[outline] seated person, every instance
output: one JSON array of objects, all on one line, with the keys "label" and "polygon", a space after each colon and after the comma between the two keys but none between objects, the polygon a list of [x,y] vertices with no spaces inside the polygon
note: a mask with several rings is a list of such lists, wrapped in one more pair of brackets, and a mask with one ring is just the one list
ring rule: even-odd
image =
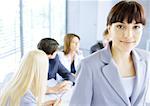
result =
[{"label": "seated person", "polygon": [[53,87],[48,87],[47,92],[48,93],[55,93],[55,94],[63,92],[68,90],[74,82],[75,78],[74,77],[61,63],[58,56],[56,51],[57,51],[59,43],[58,45],[58,43],[55,39],[49,38],[45,38],[41,39],[37,46],[37,48],[44,51],[47,55],[49,59],[49,67],[48,76],[48,80],[53,79],[57,80],[56,79],[56,74],[58,73],[64,80],[64,81],[60,83]]},{"label": "seated person", "polygon": [[96,51],[104,48],[104,45],[102,41],[98,41],[97,43],[93,45],[90,49],[90,53],[92,54],[92,53],[96,52]]},{"label": "seated person", "polygon": [[2,91],[0,97],[0,106],[39,106],[42,104],[45,106],[49,106],[49,104],[56,105],[55,103],[58,103],[58,101],[48,101],[43,104],[42,101],[42,99],[45,95],[46,87],[48,67],[48,60],[47,56],[43,51],[39,50],[32,50],[34,51],[30,51],[22,60],[17,72],[15,74],[7,83],[2,89]]},{"label": "seated person", "polygon": [[91,54],[97,51],[98,50],[103,49],[107,44],[110,40],[109,37],[108,30],[106,29],[103,34],[103,40],[101,41],[99,41],[90,48],[90,52]]},{"label": "seated person", "polygon": [[83,58],[83,54],[82,53],[79,49],[80,43],[80,37],[78,35],[71,33],[69,33],[65,35],[64,40],[63,50],[62,51],[58,53],[60,60],[62,63],[69,71],[70,72],[74,75],[76,74],[77,69],[80,62]]}]

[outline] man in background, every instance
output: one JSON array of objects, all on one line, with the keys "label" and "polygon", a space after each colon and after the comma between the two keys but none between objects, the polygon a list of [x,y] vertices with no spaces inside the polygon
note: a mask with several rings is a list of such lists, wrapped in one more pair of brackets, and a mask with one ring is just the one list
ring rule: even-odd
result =
[{"label": "man in background", "polygon": [[48,87],[47,92],[47,93],[51,93],[56,94],[61,93],[65,91],[69,90],[74,82],[75,78],[74,77],[61,63],[57,54],[58,46],[59,46],[58,42],[54,39],[50,38],[45,38],[41,39],[37,46],[37,48],[44,51],[47,55],[49,59],[49,67],[48,76],[48,80],[54,79],[57,80],[56,75],[57,73],[65,80],[63,81],[60,83],[59,83],[52,87]]}]

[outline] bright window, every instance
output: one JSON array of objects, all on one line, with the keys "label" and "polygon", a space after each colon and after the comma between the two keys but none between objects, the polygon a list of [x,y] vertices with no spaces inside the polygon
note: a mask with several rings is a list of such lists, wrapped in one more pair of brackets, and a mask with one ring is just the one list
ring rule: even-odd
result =
[{"label": "bright window", "polygon": [[50,18],[51,25],[50,30],[51,28],[51,37],[55,38],[60,44],[61,45],[63,45],[63,41],[65,33],[66,33],[66,15],[63,14],[66,14],[66,0],[51,0],[51,6],[50,4],[51,10],[51,20]]},{"label": "bright window", "polygon": [[61,44],[62,44],[63,35],[65,34],[66,28],[65,30],[66,24],[66,0],[0,0],[0,52],[0,81],[1,83],[6,74],[11,72],[15,72],[21,57],[31,49],[35,49],[37,44],[39,40],[45,37],[51,37],[55,39]]},{"label": "bright window", "polygon": [[18,0],[0,0],[0,82],[3,79],[6,74],[10,72],[15,70],[15,67],[20,59],[20,47],[19,24],[19,4]]}]

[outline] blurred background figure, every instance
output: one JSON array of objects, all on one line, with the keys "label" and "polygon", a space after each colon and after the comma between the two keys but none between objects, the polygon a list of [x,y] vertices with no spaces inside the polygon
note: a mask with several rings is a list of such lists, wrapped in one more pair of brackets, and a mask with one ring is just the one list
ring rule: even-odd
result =
[{"label": "blurred background figure", "polygon": [[[55,39],[49,38],[44,38],[40,40],[37,46],[37,48],[45,52],[47,55],[49,59],[49,70],[47,74],[48,78],[47,77],[48,81],[48,85],[47,94],[58,94],[66,91],[71,88],[71,87],[74,82],[74,77],[61,63],[57,54],[58,45],[59,45],[57,41]],[[59,74],[63,79],[63,81],[61,83],[57,83],[56,76],[56,74]]]},{"label": "blurred background figure", "polygon": [[81,50],[79,50],[80,44],[80,37],[78,35],[71,33],[69,33],[65,35],[64,40],[64,44],[63,49],[62,51],[58,53],[60,60],[65,67],[75,76],[78,66],[80,62],[83,58],[83,55]]},{"label": "blurred background figure", "polygon": [[90,52],[91,54],[97,51],[98,50],[102,49],[107,45],[110,40],[109,36],[108,29],[106,29],[103,34],[103,40],[101,41],[99,41],[90,48]]},{"label": "blurred background figure", "polygon": [[17,72],[16,73],[12,78],[6,85],[2,90],[2,93],[0,97],[0,106],[27,106],[31,105],[38,106],[42,105],[42,100],[43,100],[47,85],[47,80],[48,64],[48,60],[47,56],[43,51],[39,50],[32,50],[34,51],[30,51],[22,60]]}]

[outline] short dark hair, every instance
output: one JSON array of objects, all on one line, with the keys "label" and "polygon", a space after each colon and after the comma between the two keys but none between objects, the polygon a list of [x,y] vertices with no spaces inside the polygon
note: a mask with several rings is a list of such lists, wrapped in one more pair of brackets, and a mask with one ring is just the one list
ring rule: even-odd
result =
[{"label": "short dark hair", "polygon": [[59,44],[55,39],[49,38],[45,38],[41,39],[37,46],[37,48],[44,51],[47,55],[51,54],[52,55],[58,48]]},{"label": "short dark hair", "polygon": [[123,22],[126,18],[127,20],[128,23],[132,23],[133,19],[134,21],[135,19],[136,23],[140,23],[144,25],[145,25],[146,22],[144,14],[144,9],[142,5],[135,1],[120,1],[120,2],[113,6],[113,7],[109,13],[108,17],[107,18],[107,27],[108,25],[112,25],[112,23],[118,22]]}]

